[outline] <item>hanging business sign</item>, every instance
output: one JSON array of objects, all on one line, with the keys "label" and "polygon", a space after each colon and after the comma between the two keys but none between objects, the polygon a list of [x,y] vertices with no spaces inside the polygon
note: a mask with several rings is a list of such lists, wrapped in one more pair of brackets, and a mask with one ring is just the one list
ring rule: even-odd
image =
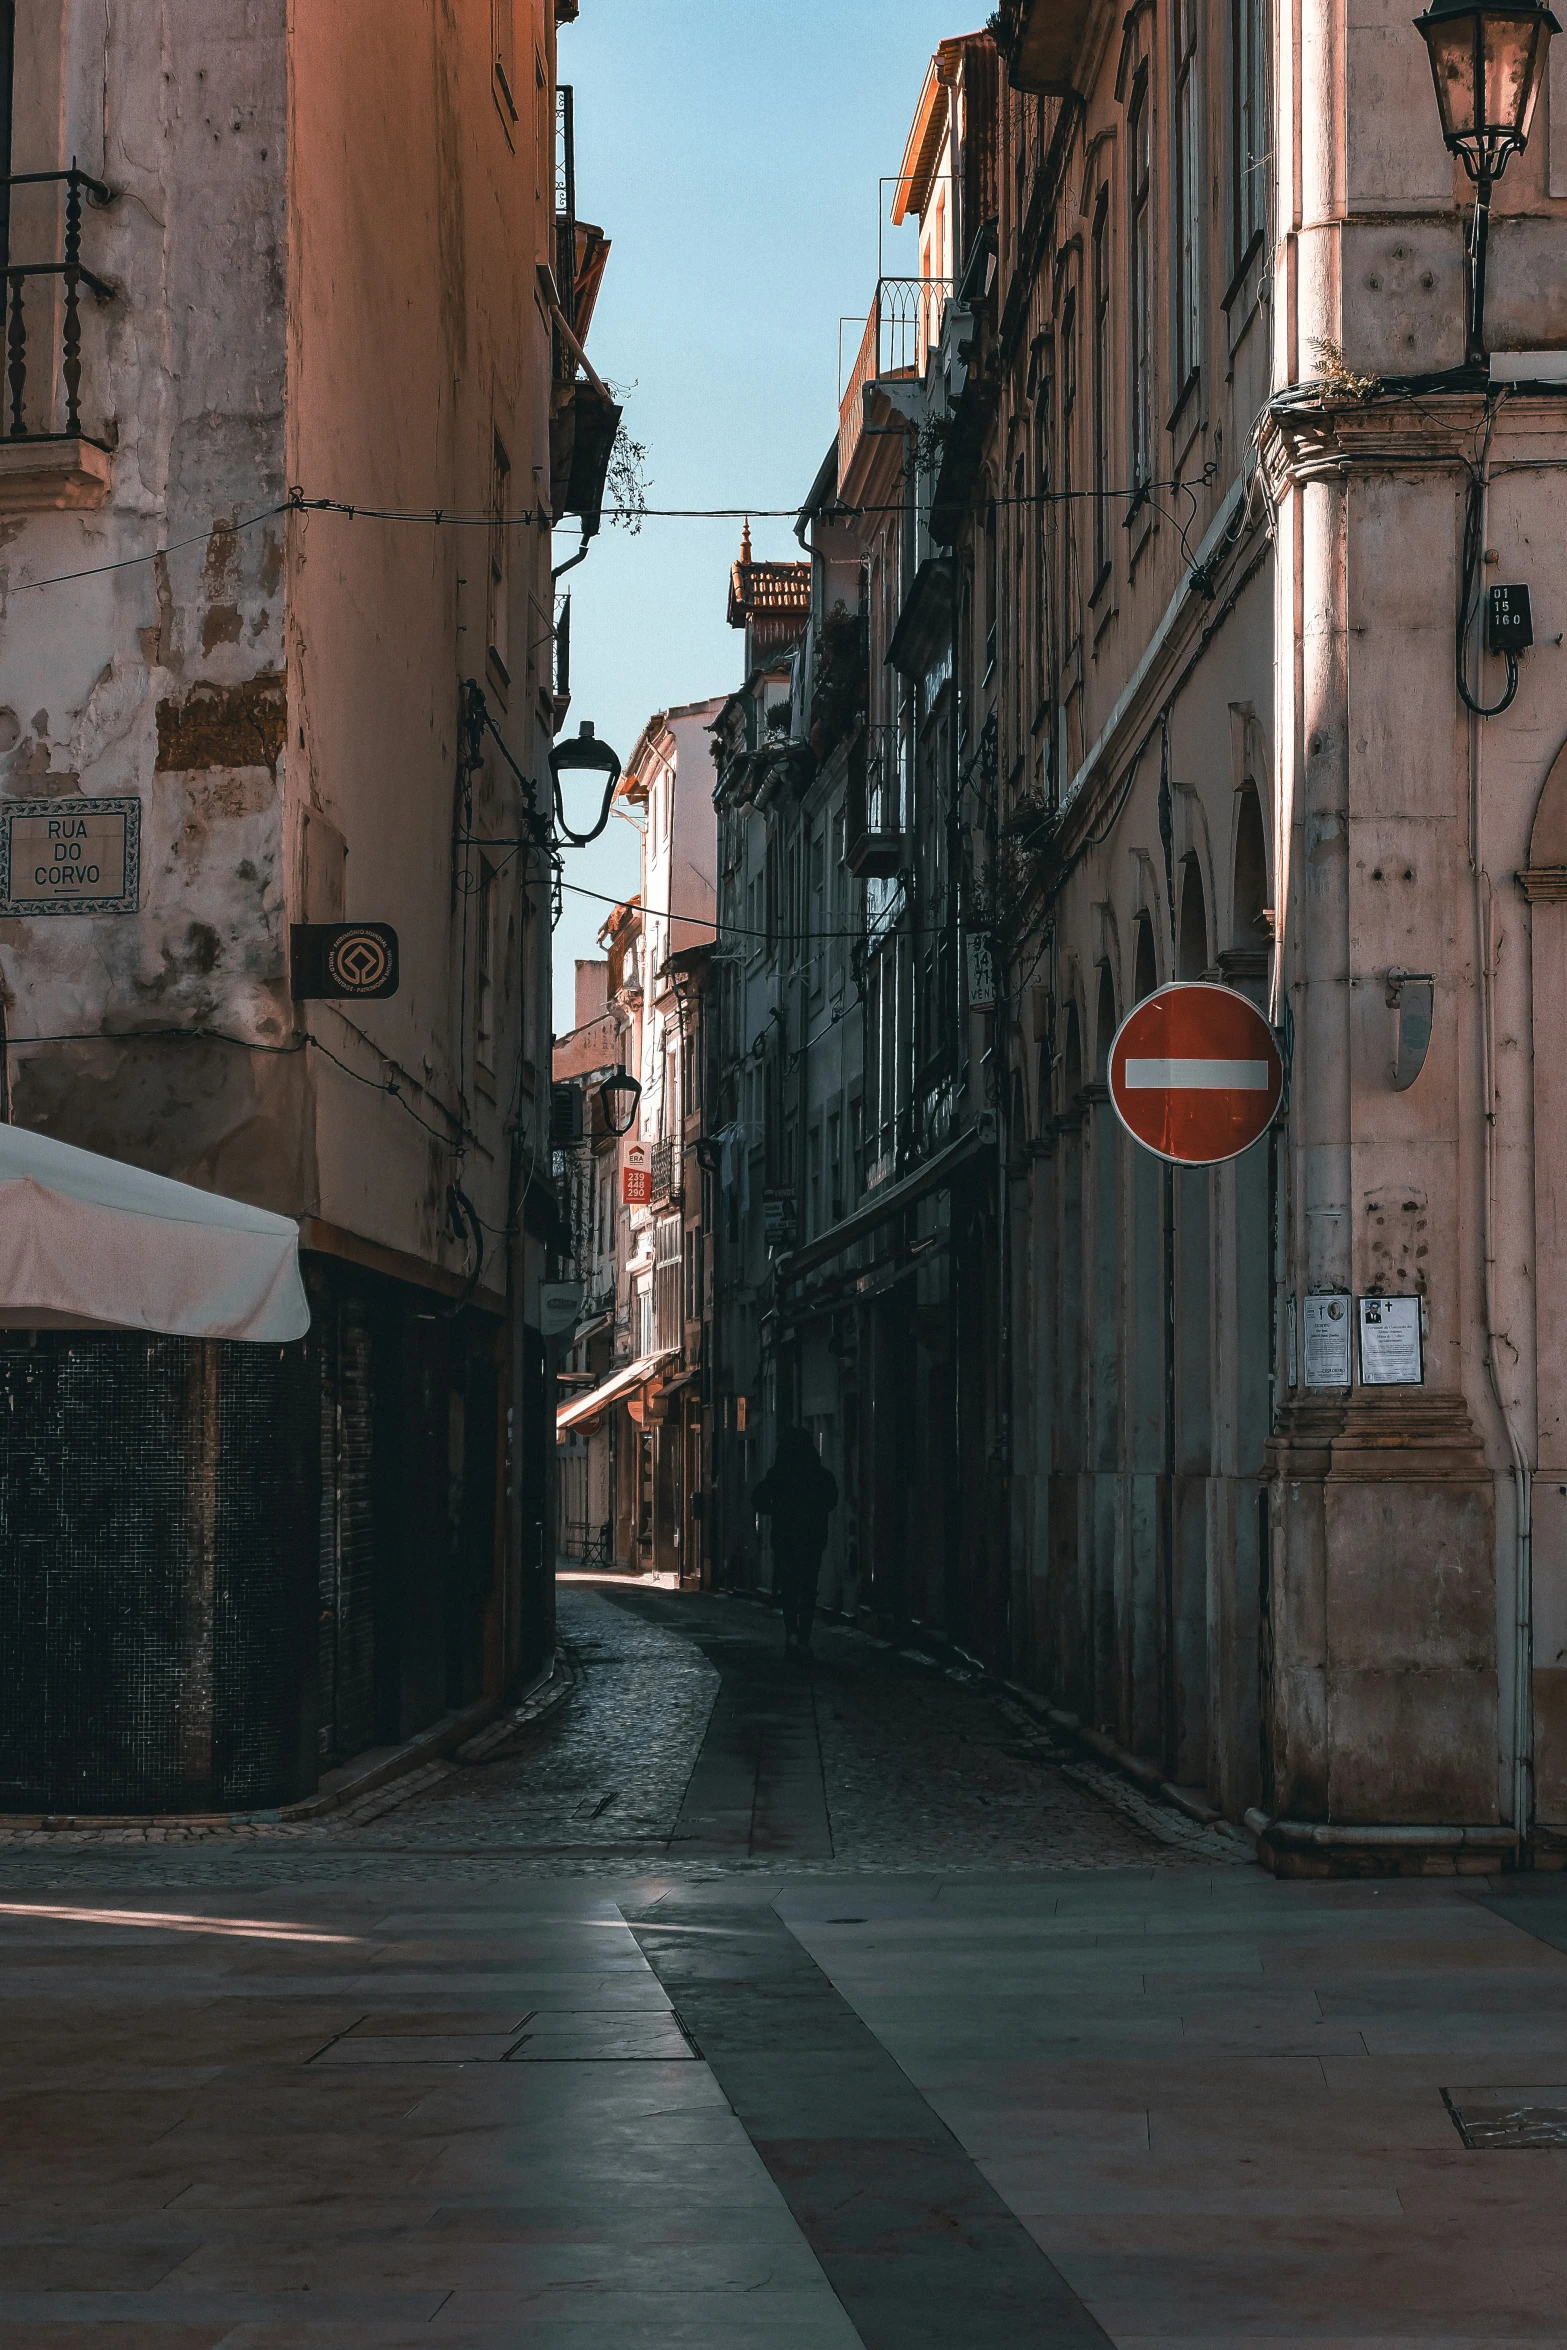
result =
[{"label": "hanging business sign", "polygon": [[967,960],[968,999],[971,1010],[994,1008],[996,997],[993,945],[989,935],[980,931],[970,930],[965,933]]},{"label": "hanging business sign", "polygon": [[138,911],[141,801],[136,797],[101,798],[66,795],[57,798],[16,800],[0,805],[0,916],[129,914]]},{"label": "hanging business sign", "polygon": [[1283,1064],[1274,1035],[1262,1013],[1239,991],[1207,982],[1174,982],[1141,1000],[1124,1020],[1111,1047],[1108,1085],[1115,1111],[1133,1138],[1162,1158],[1183,1165],[1213,1164],[1235,1157],[1261,1139],[1276,1116],[1283,1094]]},{"label": "hanging business sign", "polygon": [[651,1173],[650,1154],[643,1144],[631,1144],[625,1152],[622,1161],[622,1203],[629,1206],[646,1206],[651,1202]]},{"label": "hanging business sign", "polygon": [[397,992],[399,981],[398,939],[394,928],[384,923],[362,922],[339,924],[293,925],[291,933],[291,993],[296,1000],[390,997]]}]

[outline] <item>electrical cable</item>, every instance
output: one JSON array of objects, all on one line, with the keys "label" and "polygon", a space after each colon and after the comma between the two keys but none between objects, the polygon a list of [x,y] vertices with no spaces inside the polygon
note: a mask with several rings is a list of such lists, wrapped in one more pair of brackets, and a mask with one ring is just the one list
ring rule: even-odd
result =
[{"label": "electrical cable", "polygon": [[428,1096],[457,1131],[460,1139],[455,1142],[424,1119],[405,1097],[399,1077],[383,1080],[372,1078],[352,1067],[311,1031],[299,1031],[286,1042],[273,1044],[206,1027],[163,1026],[158,1028],[103,1032],[71,1032],[7,1037],[8,1049],[74,1043],[105,1044],[137,1044],[150,1041],[211,1041],[262,1055],[288,1057],[312,1047],[350,1078],[369,1089],[387,1095],[437,1143],[461,1156],[475,1137],[452,1110],[434,1096]]},{"label": "electrical cable", "polygon": [[[214,519],[203,529],[137,553],[35,579],[13,581],[10,592],[17,595],[115,573],[206,544],[218,536],[236,537],[266,522],[292,514],[334,514],[351,521],[359,519],[442,528],[476,529],[555,528],[554,517],[542,510],[480,511],[371,505],[329,497],[309,497],[297,486],[288,497],[237,522]],[[1038,508],[1102,499],[1113,503],[1161,490],[1175,492],[1191,485],[1174,477],[1128,488],[1044,490],[1019,494],[1006,493],[964,510],[976,515],[994,508]],[[752,519],[797,520],[800,509],[753,505],[722,508],[603,508],[605,520],[655,519],[713,521]],[[823,510],[823,519],[839,523],[906,512],[902,502],[838,504]],[[1217,470],[1211,463],[1197,479],[1206,483]]]},{"label": "electrical cable", "polygon": [[1485,507],[1485,463],[1500,401],[1487,403],[1487,419],[1477,464],[1471,468],[1465,508],[1455,640],[1455,671],[1458,694],[1466,709],[1478,718],[1488,718],[1505,713],[1517,695],[1520,673],[1515,653],[1506,650],[1507,685],[1501,699],[1490,705],[1483,704],[1468,688],[1466,643],[1476,610],[1476,584],[1481,562]]}]

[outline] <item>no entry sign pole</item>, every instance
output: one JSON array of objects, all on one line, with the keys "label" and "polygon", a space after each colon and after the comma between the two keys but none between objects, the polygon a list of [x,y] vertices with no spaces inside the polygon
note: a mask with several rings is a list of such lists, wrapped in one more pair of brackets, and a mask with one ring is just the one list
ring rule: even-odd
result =
[{"label": "no entry sign pole", "polygon": [[1173,1165],[1211,1165],[1236,1157],[1263,1137],[1276,1117],[1283,1093],[1283,1063],[1272,1031],[1262,1013],[1238,991],[1208,982],[1173,982],[1144,999],[1126,1016],[1111,1046],[1108,1087],[1117,1116],[1135,1140]]}]

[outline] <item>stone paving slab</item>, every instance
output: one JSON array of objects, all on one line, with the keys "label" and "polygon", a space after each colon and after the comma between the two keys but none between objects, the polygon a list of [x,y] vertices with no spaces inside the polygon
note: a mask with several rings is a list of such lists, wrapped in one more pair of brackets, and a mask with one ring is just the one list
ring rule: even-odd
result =
[{"label": "stone paving slab", "polygon": [[[759,1609],[578,1587],[562,1595],[582,1666],[572,1694],[522,1747],[476,1769],[454,1765],[375,1820],[159,1848],[102,1842],[0,1844],[0,2350],[396,2350],[415,2341],[479,2350],[837,2350],[1022,2345],[1047,2311],[1046,2339],[1221,2350],[1567,2342],[1566,2152],[1469,2150],[1443,2098],[1540,2097],[1567,2078],[1567,1915],[1557,1886],[1277,1883],[1192,1821],[1175,1830],[1099,1795],[980,1687],[839,1633],[814,1668],[784,1671],[776,1625]],[[983,2290],[953,2291],[955,2240]]]}]

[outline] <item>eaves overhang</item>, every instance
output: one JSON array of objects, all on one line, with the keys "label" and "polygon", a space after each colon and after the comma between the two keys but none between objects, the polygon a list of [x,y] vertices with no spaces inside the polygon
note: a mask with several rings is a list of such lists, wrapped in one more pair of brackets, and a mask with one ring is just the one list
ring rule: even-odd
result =
[{"label": "eaves overhang", "polygon": [[1064,96],[1078,89],[1077,72],[1092,12],[1093,0],[1008,0],[997,41],[1013,88],[1030,94]]}]

